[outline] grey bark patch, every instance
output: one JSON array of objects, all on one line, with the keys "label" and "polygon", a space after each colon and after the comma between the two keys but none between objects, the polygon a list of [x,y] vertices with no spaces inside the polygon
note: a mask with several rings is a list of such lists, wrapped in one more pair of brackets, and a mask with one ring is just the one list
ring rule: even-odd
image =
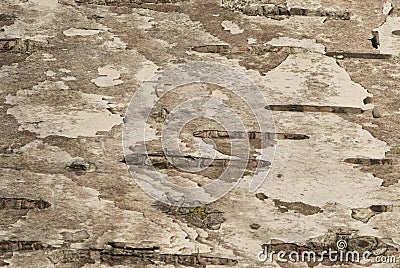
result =
[{"label": "grey bark patch", "polygon": [[16,16],[12,14],[6,14],[2,13],[4,14],[0,14],[0,28],[14,24],[14,23]]},{"label": "grey bark patch", "polygon": [[174,206],[170,206],[160,202],[156,202],[154,206],[155,206],[165,213],[176,217],[182,221],[194,226],[206,229],[214,230],[218,230],[222,224],[227,220],[223,216],[223,212],[212,209],[208,206],[201,206],[194,208],[189,208]]},{"label": "grey bark patch", "polygon": [[23,62],[29,55],[25,54],[20,54],[16,53],[6,52],[2,51],[0,55],[0,67],[6,65],[11,65],[15,63]]},{"label": "grey bark patch", "polygon": [[121,6],[129,4],[142,4],[151,3],[155,4],[162,3],[175,3],[180,2],[186,0],[76,0],[74,1],[78,4],[93,4],[98,5],[117,6]]},{"label": "grey bark patch", "polygon": [[292,140],[300,140],[309,139],[310,137],[304,134],[290,133],[277,133],[267,132],[263,133],[254,131],[245,132],[235,131],[230,131],[208,130],[203,130],[199,131],[195,131],[192,136],[203,138],[203,139],[210,138],[212,139],[217,138],[246,139],[244,138],[253,139],[261,139],[272,140],[279,139],[283,140],[287,139]]},{"label": "grey bark patch", "polygon": [[15,209],[19,210],[30,209],[45,209],[51,206],[52,205],[48,202],[43,200],[37,200],[22,198],[0,198],[0,209]]},{"label": "grey bark patch", "polygon": [[378,159],[360,158],[348,158],[344,160],[344,162],[352,164],[361,165],[367,165],[365,166],[374,165],[393,165],[395,160],[386,158],[382,159]]},{"label": "grey bark patch", "polygon": [[392,212],[393,210],[393,206],[381,205],[373,205],[368,208],[360,208],[352,209],[352,215],[351,213],[352,218],[353,218],[360,221],[364,223],[368,223],[371,218],[382,213],[387,212]]},{"label": "grey bark patch", "polygon": [[68,242],[82,242],[90,237],[89,233],[85,230],[80,230],[82,231],[70,232],[62,232],[61,235],[62,235],[64,240]]},{"label": "grey bark patch", "polygon": [[10,51],[18,53],[25,52],[32,52],[36,50],[41,49],[48,47],[48,43],[44,42],[31,40],[27,39],[12,38],[8,39],[9,38],[2,38],[4,39],[0,39],[0,52],[6,51]]},{"label": "grey bark patch", "polygon": [[50,261],[54,264],[65,263],[74,263],[78,266],[76,267],[81,267],[85,265],[86,264],[93,264],[96,262],[91,258],[89,250],[84,250],[62,249],[57,249],[59,250],[55,250],[48,252],[47,256]]},{"label": "grey bark patch", "polygon": [[321,208],[316,206],[309,205],[302,202],[285,202],[278,199],[274,199],[273,201],[275,205],[275,207],[277,207],[279,211],[284,213],[290,211],[288,210],[293,210],[293,211],[307,216],[323,212]]},{"label": "grey bark patch", "polygon": [[69,171],[75,172],[76,175],[81,175],[85,173],[86,172],[92,172],[96,170],[97,168],[95,164],[94,163],[78,157],[79,158],[75,158],[66,165],[66,169]]},{"label": "grey bark patch", "polygon": [[204,45],[202,46],[197,46],[192,48],[192,50],[201,53],[228,53],[231,51],[231,47],[228,45]]},{"label": "grey bark patch", "polygon": [[260,56],[271,52],[274,53],[284,52],[291,53],[295,53],[295,50],[291,50],[291,47],[279,46],[275,46],[267,44],[258,45],[244,46],[233,46],[222,44],[214,44],[210,45],[193,46],[190,50],[201,53],[216,53],[224,55],[227,54],[235,55],[236,54],[243,54],[247,56],[256,55]]},{"label": "grey bark patch", "polygon": [[366,97],[363,101],[364,104],[368,104],[372,103],[373,98],[371,97]]},{"label": "grey bark patch", "polygon": [[2,240],[4,241],[0,241],[0,252],[8,252],[25,251],[29,251],[42,250],[47,248],[48,246],[41,243],[42,242],[36,241],[28,241],[8,240]]},{"label": "grey bark patch", "polygon": [[258,193],[255,195],[259,200],[263,201],[269,198],[263,193]]},{"label": "grey bark patch", "polygon": [[210,256],[205,256],[202,254],[161,254],[157,252],[140,249],[141,250],[125,250],[127,249],[120,250],[112,249],[109,251],[103,251],[101,254],[101,262],[112,266],[117,265],[150,265],[156,263],[167,265],[169,264],[204,268],[209,265],[225,265],[229,267],[235,266],[238,262],[234,259]]},{"label": "grey bark patch", "polygon": [[[150,153],[146,155],[140,154],[132,154],[125,156],[129,161],[129,165],[148,165],[150,162],[152,166],[159,169],[176,169],[183,168],[187,169],[194,168],[219,167],[223,168],[231,164],[234,166],[241,163],[246,160],[226,159],[216,159],[187,155],[183,156],[175,155],[168,155],[168,159],[163,153]],[[258,167],[265,168],[270,167],[271,163],[269,161],[252,159],[248,159],[247,165],[249,169]]]},{"label": "grey bark patch", "polygon": [[269,107],[265,107],[266,109],[274,111],[300,112],[322,112],[333,113],[354,114],[360,114],[364,112],[364,110],[360,108],[353,107],[331,106],[306,105],[296,104],[291,104],[287,105],[269,105]]},{"label": "grey bark patch", "polygon": [[123,242],[109,242],[106,247],[102,248],[75,249],[67,248],[59,249],[42,243],[37,241],[20,241],[6,240],[0,242],[0,260],[8,259],[12,257],[14,252],[25,251],[35,251],[44,250],[48,259],[54,264],[74,264],[74,267],[82,267],[86,264],[93,264],[97,262],[107,264],[112,266],[117,265],[150,265],[156,263],[167,265],[170,264],[179,264],[185,266],[205,268],[208,265],[226,265],[231,267],[238,263],[236,259],[225,258],[195,253],[191,254],[163,254],[159,252],[160,247],[143,248],[135,247]]},{"label": "grey bark patch", "polygon": [[350,52],[336,51],[332,51],[330,52],[326,52],[325,56],[333,57],[337,59],[353,58],[358,59],[390,59],[394,57],[390,54],[371,53],[365,52]]},{"label": "grey bark patch", "polygon": [[381,116],[380,112],[379,111],[377,106],[374,106],[373,110],[372,111],[373,118],[380,118]]},{"label": "grey bark patch", "polygon": [[315,9],[311,9],[298,7],[288,8],[283,4],[270,4],[259,2],[261,3],[254,3],[250,1],[232,0],[222,0],[222,6],[229,9],[240,12],[247,15],[252,16],[263,16],[275,19],[282,19],[279,17],[286,16],[311,16],[326,17],[330,19],[346,20],[350,20],[351,12],[344,10],[337,10]]},{"label": "grey bark patch", "polygon": [[258,230],[261,226],[258,224],[254,223],[250,225],[250,228],[254,230]]}]

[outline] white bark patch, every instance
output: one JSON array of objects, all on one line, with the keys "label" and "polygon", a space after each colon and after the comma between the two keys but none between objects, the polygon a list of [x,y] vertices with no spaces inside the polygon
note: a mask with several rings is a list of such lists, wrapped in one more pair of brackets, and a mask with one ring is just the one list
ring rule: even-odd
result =
[{"label": "white bark patch", "polygon": [[159,67],[152,62],[147,60],[143,63],[143,64],[142,68],[135,74],[136,78],[139,82],[143,82],[148,80],[153,76],[154,76],[156,72]]},{"label": "white bark patch", "polygon": [[281,37],[279,38],[275,38],[268,42],[267,43],[267,44],[275,46],[280,46],[297,47],[306,49],[312,52],[320,53],[324,54],[325,52],[325,46],[321,44],[316,43],[316,41],[311,39],[303,39],[301,40],[288,37]]},{"label": "white bark patch", "polygon": [[242,29],[236,24],[230,21],[225,20],[225,21],[222,22],[221,25],[225,31],[230,31],[231,34],[239,34],[243,33],[244,30]]},{"label": "white bark patch", "polygon": [[42,54],[43,58],[43,61],[56,61],[56,59],[52,54],[48,53],[44,53]]},{"label": "white bark patch", "polygon": [[60,78],[65,81],[75,81],[76,79],[76,77],[72,76],[68,76]]},{"label": "white bark patch", "polygon": [[248,44],[256,44],[257,43],[257,39],[253,38],[248,38],[247,41]]},{"label": "white bark patch", "polygon": [[382,12],[382,14],[386,15],[390,15],[389,14],[393,9],[392,3],[390,1],[386,1],[383,5]]},{"label": "white bark patch", "polygon": [[76,36],[90,36],[98,34],[102,31],[100,30],[91,30],[83,29],[71,28],[67,30],[65,30],[63,31],[64,35],[69,37]]},{"label": "white bark patch", "polygon": [[113,38],[112,36],[112,40],[109,40],[103,43],[102,46],[112,50],[125,50],[127,48],[127,44],[124,42],[118,37],[114,36]]},{"label": "white bark patch", "polygon": [[101,76],[99,77],[90,81],[94,83],[99,87],[109,87],[119,85],[124,83],[125,82],[119,79],[121,75],[119,71],[115,69],[116,68],[112,65],[106,65],[106,66],[98,68],[98,74]]},{"label": "white bark patch", "polygon": [[375,33],[377,30],[379,37],[379,47],[380,53],[385,54],[391,54],[397,56],[399,55],[400,51],[400,35],[393,34],[393,31],[400,30],[400,17],[387,17],[386,21],[379,27],[375,30],[374,29]]},{"label": "white bark patch", "polygon": [[9,76],[11,74],[15,74],[17,71],[18,63],[14,63],[10,65],[4,65],[0,67],[0,78],[3,78]]},{"label": "white bark patch", "polygon": [[55,9],[60,6],[59,5],[58,0],[30,0],[29,2],[33,4],[34,7],[36,5],[37,8],[39,8],[44,11],[52,10],[56,10]]},{"label": "white bark patch", "polygon": [[[381,180],[361,171],[352,164],[344,163],[343,159],[356,157],[379,159],[384,158],[386,153],[390,148],[386,143],[375,138],[358,124],[351,123],[334,114],[324,113],[294,113],[280,112],[275,114],[276,126],[280,127],[277,132],[293,131],[300,133],[306,133],[310,136],[310,140],[300,141],[278,141],[278,144],[271,173],[263,187],[264,192],[268,196],[289,201],[300,201],[312,205],[323,206],[327,203],[338,203],[345,206],[362,207],[367,207],[377,202],[372,193],[381,189]],[[283,174],[282,178],[278,178],[275,174]]]},{"label": "white bark patch", "polygon": [[69,85],[68,87],[64,82],[65,81],[60,81],[56,82],[57,87],[62,90],[67,90],[69,89]]},{"label": "white bark patch", "polygon": [[54,77],[56,74],[56,73],[50,70],[49,70],[45,72],[46,76],[50,77]]},{"label": "white bark patch", "polygon": [[[52,135],[63,136],[75,138],[81,136],[95,136],[98,131],[108,131],[114,126],[122,123],[122,117],[110,113],[107,109],[107,101],[102,100],[102,95],[88,94],[72,91],[60,91],[57,84],[49,81],[45,81],[29,90],[19,90],[15,96],[9,94],[6,98],[6,103],[15,106],[8,109],[7,113],[13,115],[18,121],[20,131],[26,130],[36,133],[42,138]],[[48,101],[56,99],[59,101]]]},{"label": "white bark patch", "polygon": [[63,68],[57,69],[61,72],[66,73],[71,73],[71,71],[67,69]]},{"label": "white bark patch", "polygon": [[[289,57],[276,68],[268,72],[260,81],[266,89],[265,92],[270,104],[293,104],[316,105],[325,105],[349,107],[353,107],[366,109],[371,107],[363,104],[363,99],[371,95],[360,85],[352,81],[348,73],[336,63],[335,59],[316,53],[307,52],[289,55]],[[258,76],[253,79],[260,79]]]}]

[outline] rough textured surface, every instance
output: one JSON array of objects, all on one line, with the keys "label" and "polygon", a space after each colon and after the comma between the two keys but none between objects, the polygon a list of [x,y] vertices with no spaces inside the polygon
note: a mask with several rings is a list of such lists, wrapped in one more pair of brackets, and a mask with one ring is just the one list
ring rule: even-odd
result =
[{"label": "rough textured surface", "polygon": [[[371,0],[360,1],[202,0],[133,0],[2,0],[0,6],[0,266],[15,267],[233,267],[339,267],[400,267],[400,213],[399,186],[400,124],[399,1]],[[265,183],[254,193],[248,192],[249,176],[245,176],[229,194],[209,205],[188,209],[160,204],[148,196],[134,183],[125,164],[121,145],[123,117],[131,98],[138,87],[158,71],[174,64],[190,61],[209,61],[224,64],[245,72],[258,86],[268,101],[275,120],[277,149],[271,171]],[[266,245],[275,250],[324,250],[335,246],[338,239],[347,240],[348,250],[370,250],[374,256],[395,256],[398,263],[382,264],[331,263],[325,258],[318,262],[292,263],[260,263],[256,256]],[[200,120],[185,128],[182,139],[188,152],[195,154],[200,142],[222,155],[229,153],[229,144],[223,129],[216,124]],[[183,174],[166,166],[163,171],[173,179],[197,185],[211,180],[221,172],[219,166],[197,175]],[[170,104],[179,99],[172,96],[169,102],[161,103],[150,127],[156,126],[166,118]],[[259,133],[255,129],[249,132],[252,151],[260,150],[256,137]],[[209,94],[222,100],[231,97],[222,89]],[[246,116],[246,109],[233,103]]]}]

